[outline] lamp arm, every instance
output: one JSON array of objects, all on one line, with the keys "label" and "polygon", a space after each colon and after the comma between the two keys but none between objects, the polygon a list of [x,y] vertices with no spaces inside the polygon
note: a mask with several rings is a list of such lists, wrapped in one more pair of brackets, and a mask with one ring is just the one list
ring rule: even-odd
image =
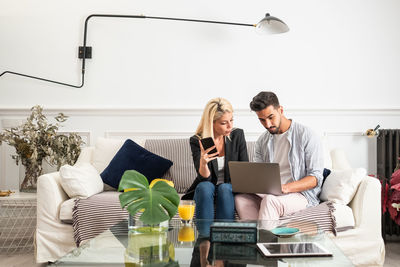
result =
[{"label": "lamp arm", "polygon": [[5,74],[11,74],[19,76],[23,76],[23,77],[35,79],[47,82],[58,84],[71,87],[78,88],[82,88],[84,84],[84,73],[82,76],[82,80],[81,85],[75,85],[62,82],[51,80],[39,77],[29,75],[15,72],[11,71],[4,71],[4,72],[0,74],[0,77],[4,75]]},{"label": "lamp arm", "polygon": [[57,84],[77,88],[82,88],[84,85],[85,66],[86,58],[87,37],[88,27],[88,23],[91,18],[97,17],[120,18],[129,18],[152,19],[165,20],[184,21],[191,22],[208,23],[229,25],[240,26],[245,26],[256,27],[256,24],[251,24],[230,22],[218,21],[202,20],[181,18],[159,17],[152,16],[136,15],[124,15],[102,14],[92,14],[87,17],[85,21],[84,29],[83,44],[83,52],[81,74],[81,85],[75,85],[43,78],[29,75],[11,71],[5,71],[0,74],[0,77],[6,74],[11,74],[33,79],[35,79],[43,81]]},{"label": "lamp arm", "polygon": [[241,23],[231,22],[218,21],[202,20],[192,19],[178,18],[160,17],[148,16],[144,16],[144,18],[152,19],[171,20],[179,21],[196,22],[205,23],[222,24],[229,25],[242,26],[246,26],[255,27],[258,25],[254,24]]}]

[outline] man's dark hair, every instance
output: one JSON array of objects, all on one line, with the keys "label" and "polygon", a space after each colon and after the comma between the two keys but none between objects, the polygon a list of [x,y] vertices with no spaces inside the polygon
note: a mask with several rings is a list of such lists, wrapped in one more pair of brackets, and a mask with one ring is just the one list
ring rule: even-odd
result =
[{"label": "man's dark hair", "polygon": [[271,105],[276,109],[280,106],[278,98],[275,93],[268,91],[262,91],[255,96],[250,103],[250,107],[252,111],[260,111],[266,108]]}]

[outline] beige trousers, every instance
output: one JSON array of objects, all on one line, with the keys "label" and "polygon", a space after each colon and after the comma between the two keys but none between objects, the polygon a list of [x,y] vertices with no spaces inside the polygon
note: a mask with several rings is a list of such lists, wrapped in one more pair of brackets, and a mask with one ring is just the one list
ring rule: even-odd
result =
[{"label": "beige trousers", "polygon": [[239,216],[243,220],[257,220],[276,221],[281,217],[285,215],[299,211],[306,208],[308,203],[307,199],[300,193],[292,193],[278,196],[267,194],[237,194],[235,197],[235,206]]}]

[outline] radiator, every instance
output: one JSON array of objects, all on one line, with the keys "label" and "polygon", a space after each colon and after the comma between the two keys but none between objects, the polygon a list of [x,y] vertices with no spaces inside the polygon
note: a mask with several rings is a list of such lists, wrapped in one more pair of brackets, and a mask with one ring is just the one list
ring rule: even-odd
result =
[{"label": "radiator", "polygon": [[[377,173],[378,177],[382,182],[383,190],[388,182],[390,186],[390,182],[391,176],[394,171],[395,167],[399,164],[400,150],[400,129],[380,129],[377,139]],[[387,211],[382,217],[382,234],[384,238],[388,235],[390,236],[395,235],[400,236],[400,226],[395,223],[390,217],[389,213]]]}]

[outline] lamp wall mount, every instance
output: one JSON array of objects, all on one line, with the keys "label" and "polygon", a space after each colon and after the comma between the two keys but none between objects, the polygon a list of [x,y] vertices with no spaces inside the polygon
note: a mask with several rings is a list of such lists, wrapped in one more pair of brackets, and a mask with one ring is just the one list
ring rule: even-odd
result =
[{"label": "lamp wall mount", "polygon": [[25,74],[20,73],[12,71],[5,71],[0,74],[0,78],[1,77],[6,74],[10,74],[52,83],[76,88],[82,88],[84,85],[85,67],[86,59],[92,58],[92,47],[86,45],[87,40],[88,28],[88,23],[91,18],[99,17],[106,18],[138,19],[168,20],[190,22],[220,24],[236,26],[243,26],[261,28],[268,27],[266,32],[270,34],[277,33],[283,33],[289,30],[288,26],[282,21],[275,17],[270,16],[267,12],[265,16],[258,24],[239,23],[235,22],[218,21],[204,20],[181,18],[161,17],[138,15],[127,15],[105,14],[93,14],[88,16],[85,21],[84,27],[83,46],[80,46],[78,52],[78,57],[82,59],[81,76],[81,84],[77,85],[56,81],[48,79]]},{"label": "lamp wall mount", "polygon": [[90,59],[92,58],[92,47],[88,46],[84,47],[83,46],[79,46],[78,54],[78,58],[82,59],[85,55],[85,58]]}]

